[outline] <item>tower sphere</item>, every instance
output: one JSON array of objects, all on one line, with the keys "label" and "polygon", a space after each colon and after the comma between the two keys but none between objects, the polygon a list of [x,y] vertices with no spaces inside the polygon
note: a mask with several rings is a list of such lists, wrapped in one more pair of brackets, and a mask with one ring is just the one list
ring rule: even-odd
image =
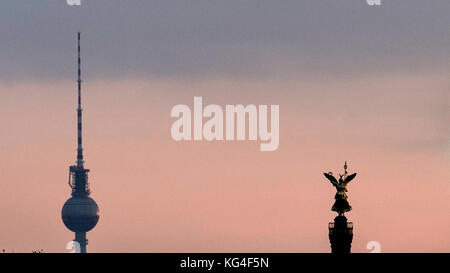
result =
[{"label": "tower sphere", "polygon": [[92,198],[88,197],[72,197],[66,201],[62,209],[62,219],[66,227],[70,230],[74,232],[87,232],[95,227],[99,219],[99,209],[97,204]]}]

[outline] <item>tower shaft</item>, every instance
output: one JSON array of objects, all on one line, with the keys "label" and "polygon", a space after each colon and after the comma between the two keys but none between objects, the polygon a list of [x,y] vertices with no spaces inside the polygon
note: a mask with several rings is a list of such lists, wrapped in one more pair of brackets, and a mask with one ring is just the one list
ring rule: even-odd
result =
[{"label": "tower shaft", "polygon": [[81,76],[81,36],[80,32],[78,32],[78,76],[77,80],[78,86],[78,95],[77,118],[77,158],[75,166],[70,166],[69,180],[69,184],[72,189],[72,196],[78,197],[82,197],[89,196],[90,193],[88,181],[88,174],[89,170],[84,168],[84,162],[82,142],[82,114],[81,85],[82,81]]},{"label": "tower shaft", "polygon": [[329,238],[331,246],[331,250],[333,254],[347,254],[351,253],[351,245],[353,237],[353,222],[347,222],[347,218],[342,215],[338,215],[334,220],[334,222],[329,222]]},{"label": "tower shaft", "polygon": [[[81,63],[80,32],[78,32],[78,77],[77,81],[78,85],[78,96],[77,119],[77,159],[77,166],[72,170],[75,186],[73,189],[72,195],[81,197],[89,195],[89,191],[87,181],[87,172],[90,171],[84,169],[83,151],[82,144],[82,119],[81,96]],[[87,240],[86,237],[86,232],[75,232],[75,240],[80,246],[80,253],[86,253]]]},{"label": "tower shaft", "polygon": [[86,247],[88,243],[88,241],[86,237],[86,232],[75,232],[75,237],[74,241],[78,242],[80,249],[79,248],[79,253],[86,253]]},{"label": "tower shaft", "polygon": [[81,97],[81,81],[82,83],[81,76],[81,59],[80,38],[80,32],[78,32],[78,81],[77,79],[78,85],[78,98],[77,119],[77,125],[78,137],[77,158],[77,167],[83,167],[84,162],[83,159],[82,137],[82,118]]}]

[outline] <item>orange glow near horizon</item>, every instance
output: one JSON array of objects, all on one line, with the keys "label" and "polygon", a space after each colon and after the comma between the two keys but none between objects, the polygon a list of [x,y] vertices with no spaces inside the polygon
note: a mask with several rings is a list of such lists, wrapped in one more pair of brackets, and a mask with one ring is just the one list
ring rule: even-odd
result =
[{"label": "orange glow near horizon", "polygon": [[[101,215],[98,225],[88,235],[88,252],[330,252],[327,224],[336,216],[331,210],[335,191],[322,172],[343,173],[342,164],[347,160],[350,172],[358,172],[357,176],[349,185],[349,201],[354,210],[345,215],[354,223],[353,252],[368,252],[365,245],[370,241],[380,241],[382,252],[448,252],[450,248],[450,222],[449,211],[450,183],[448,128],[448,77],[444,76],[395,75],[382,77],[368,77],[350,82],[310,80],[243,80],[211,79],[185,81],[129,79],[113,81],[85,81],[83,88],[85,166],[91,170],[89,180],[93,197],[99,205]],[[41,248],[46,252],[70,252],[64,247],[75,236],[63,226],[60,214],[62,205],[71,194],[67,183],[68,167],[76,160],[76,86],[75,82],[0,84],[1,131],[0,174],[0,215],[3,220],[0,226],[0,248],[17,252],[28,252]],[[261,152],[256,141],[192,141],[174,142],[170,135],[170,109],[177,104],[191,104],[195,95],[203,96],[204,104],[280,104],[280,143],[277,152]]]}]

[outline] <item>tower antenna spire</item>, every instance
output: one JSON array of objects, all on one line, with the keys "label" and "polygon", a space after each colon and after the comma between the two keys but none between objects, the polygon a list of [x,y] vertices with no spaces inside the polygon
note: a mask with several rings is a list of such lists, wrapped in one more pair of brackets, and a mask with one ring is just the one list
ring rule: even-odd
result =
[{"label": "tower antenna spire", "polygon": [[81,76],[81,59],[80,38],[80,32],[78,32],[78,81],[77,79],[78,85],[78,98],[77,119],[78,137],[77,158],[77,166],[79,167],[83,167],[84,162],[83,158],[82,137],[82,118],[81,97],[81,81],[82,83]]}]

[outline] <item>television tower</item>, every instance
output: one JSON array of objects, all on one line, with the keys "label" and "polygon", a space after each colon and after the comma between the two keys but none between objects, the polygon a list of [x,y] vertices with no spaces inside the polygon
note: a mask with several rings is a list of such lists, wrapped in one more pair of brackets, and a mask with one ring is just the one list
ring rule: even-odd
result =
[{"label": "television tower", "polygon": [[80,32],[78,32],[78,98],[77,119],[78,137],[77,158],[76,165],[70,166],[69,169],[69,179],[68,183],[71,189],[71,193],[72,197],[67,200],[63,206],[62,211],[62,219],[66,227],[75,233],[75,237],[74,241],[79,244],[79,253],[86,253],[86,246],[89,242],[86,238],[86,233],[95,227],[99,219],[99,208],[95,201],[89,197],[90,193],[88,179],[88,175],[89,169],[85,169],[84,166],[82,142],[82,119],[81,96],[81,69],[80,46]]}]

